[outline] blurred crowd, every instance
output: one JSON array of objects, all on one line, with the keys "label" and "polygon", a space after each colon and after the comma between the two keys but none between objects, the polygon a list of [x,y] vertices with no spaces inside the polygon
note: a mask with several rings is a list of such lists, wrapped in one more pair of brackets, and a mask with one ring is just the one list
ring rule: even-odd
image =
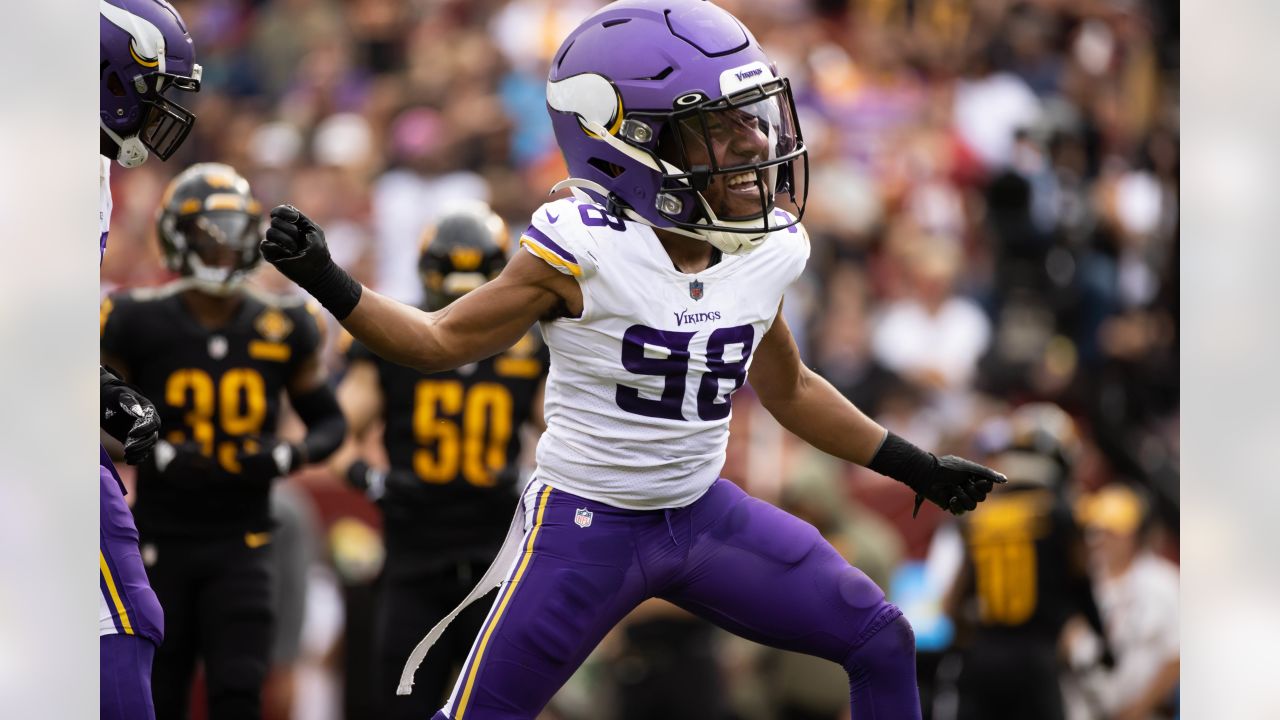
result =
[{"label": "blurred crowd", "polygon": [[[1174,566],[1174,580],[1133,584],[1150,604],[1174,607],[1172,652],[1176,654],[1176,566],[1178,519],[1178,265],[1179,219],[1178,6],[1171,0],[719,0],[749,27],[793,84],[811,164],[805,222],[814,246],[807,274],[788,295],[785,311],[806,362],[880,423],[926,448],[974,456],[978,427],[1028,401],[1056,402],[1076,420],[1081,445],[1069,479],[1071,496],[1090,500],[1123,487],[1137,497],[1082,515],[1104,616],[1117,578],[1114,535],[1137,557]],[[192,136],[173,159],[113,175],[112,245],[102,269],[103,291],[167,281],[154,233],[155,210],[168,179],[192,162],[217,160],[237,167],[266,207],[289,201],[324,227],[336,261],[377,291],[414,303],[422,298],[416,263],[420,234],[438,215],[466,200],[485,200],[518,232],[565,172],[543,103],[547,63],[566,33],[602,3],[593,0],[178,0],[205,69],[203,88],[190,105],[198,117]],[[642,705],[656,694],[710,697],[694,718],[840,718],[848,706],[844,679],[729,640],[663,607],[651,607],[615,632],[556,701],[556,718],[685,717]],[[358,675],[370,585],[378,572],[377,512],[331,479],[303,475],[282,500],[309,530],[309,571],[296,578],[296,642],[283,642],[278,718],[361,718]],[[907,568],[922,564],[946,515],[927,509],[912,521],[910,492],[874,473],[813,458],[750,401],[748,387],[736,400],[726,477],[814,522],[843,553],[895,595]],[[1076,703],[1074,718],[1159,717],[1123,714],[1125,695],[1146,691],[1137,680]],[[928,697],[949,643],[921,634],[922,682]],[[254,281],[283,293],[293,290],[268,267]],[[925,587],[937,606],[946,588]]]}]

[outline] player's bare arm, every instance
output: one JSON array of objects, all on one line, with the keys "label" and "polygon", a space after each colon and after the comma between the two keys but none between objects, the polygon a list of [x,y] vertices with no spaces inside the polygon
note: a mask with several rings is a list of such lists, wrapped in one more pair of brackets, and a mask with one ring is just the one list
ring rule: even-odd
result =
[{"label": "player's bare arm", "polygon": [[335,476],[344,477],[348,469],[360,456],[360,446],[377,419],[382,415],[384,398],[379,385],[376,366],[370,360],[354,360],[348,367],[342,381],[337,388],[337,399],[348,424],[348,436],[342,447],[329,459],[328,466]]},{"label": "player's bare arm", "polygon": [[575,282],[527,254],[518,252],[499,277],[442,310],[430,313],[391,299],[363,287],[331,261],[322,230],[292,206],[280,206],[272,210],[272,224],[262,244],[264,257],[326,307],[356,339],[384,358],[426,372],[437,372],[486,358],[513,345],[537,320],[558,314],[576,315],[582,311],[581,293]]},{"label": "player's bare arm", "polygon": [[757,348],[749,379],[767,410],[787,429],[826,453],[862,465],[902,482],[917,492],[915,513],[926,499],[957,515],[976,508],[996,483],[1005,482],[1005,478],[993,470],[956,456],[936,457],[883,428],[865,415],[822,378],[803,365],[791,334],[781,313],[779,305],[779,314]]},{"label": "player's bare arm", "polygon": [[823,452],[860,465],[868,465],[885,438],[886,430],[869,418],[845,398],[828,382],[801,362],[800,355],[780,308],[778,316],[757,347],[748,378],[763,405],[783,427]]}]

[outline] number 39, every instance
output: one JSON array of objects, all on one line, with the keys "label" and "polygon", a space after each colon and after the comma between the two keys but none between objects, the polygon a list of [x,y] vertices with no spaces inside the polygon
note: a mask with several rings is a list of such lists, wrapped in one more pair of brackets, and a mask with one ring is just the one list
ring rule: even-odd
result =
[{"label": "number 39", "polygon": [[[686,420],[682,412],[690,358],[689,345],[696,332],[660,330],[641,325],[633,325],[624,333],[621,360],[624,368],[632,373],[665,377],[665,384],[661,397],[655,400],[640,397],[638,388],[622,385],[617,386],[616,401],[620,408],[634,414],[676,420]],[[754,338],[754,329],[750,324],[712,330],[707,342],[706,357],[707,372],[702,373],[697,389],[697,413],[700,420],[719,420],[728,416],[731,409],[731,396],[744,382]],[[736,343],[742,346],[740,359],[732,361],[724,360],[725,349]],[[645,355],[645,345],[663,348],[669,352],[666,358],[650,358]],[[720,379],[732,380],[734,387],[721,399]]]}]

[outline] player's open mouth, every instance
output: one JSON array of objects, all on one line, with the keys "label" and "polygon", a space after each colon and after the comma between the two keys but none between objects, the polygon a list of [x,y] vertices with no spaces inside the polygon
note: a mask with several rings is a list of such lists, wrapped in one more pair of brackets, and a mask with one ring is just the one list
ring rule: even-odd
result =
[{"label": "player's open mouth", "polygon": [[758,173],[755,171],[748,171],[730,177],[726,184],[730,191],[741,193],[749,193],[753,195],[757,194],[757,189]]}]

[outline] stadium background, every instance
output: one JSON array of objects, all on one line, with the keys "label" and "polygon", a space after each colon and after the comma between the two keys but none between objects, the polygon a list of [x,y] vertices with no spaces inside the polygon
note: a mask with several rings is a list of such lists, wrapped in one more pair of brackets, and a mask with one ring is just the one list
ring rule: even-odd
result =
[{"label": "stadium background", "polygon": [[[1121,481],[1145,487],[1160,520],[1159,549],[1176,561],[1178,520],[1178,15],[1176,3],[1151,0],[746,0],[720,3],[742,18],[794,83],[813,163],[806,223],[815,247],[808,272],[788,296],[787,312],[806,360],[884,425],[928,448],[972,454],[974,434],[983,421],[1027,400],[1054,400],[1078,418],[1086,443],[1074,480],[1084,492]],[[112,245],[102,269],[102,292],[166,281],[153,230],[154,211],[166,181],[193,161],[227,161],[248,177],[265,206],[292,201],[325,227],[337,260],[373,288],[412,302],[419,292],[414,267],[419,233],[436,215],[465,198],[487,199],[517,232],[564,172],[542,102],[546,62],[568,30],[602,2],[536,0],[458,2],[375,0],[200,0],[175,3],[188,22],[206,73],[192,137],[173,159],[113,175]],[[376,511],[319,470],[293,477],[285,488],[310,530],[305,612],[296,649],[286,648],[270,694],[276,718],[286,704],[297,718],[363,717],[359,695],[370,587],[379,561]],[[907,593],[944,514],[930,510],[911,521],[909,492],[871,473],[825,462],[802,449],[749,400],[749,389],[738,396],[726,475],[769,500],[831,511],[833,527],[863,527],[848,554],[894,592]],[[626,682],[627,632],[612,636],[557,701],[557,718],[611,717]],[[768,688],[787,681],[750,646],[710,634],[723,682],[711,687],[744,717],[769,703]],[[921,633],[922,664],[941,653],[946,638]],[[290,286],[267,268],[254,281],[285,292]],[[929,602],[916,602],[914,623],[931,628]],[[335,343],[331,367],[342,370]]]}]

